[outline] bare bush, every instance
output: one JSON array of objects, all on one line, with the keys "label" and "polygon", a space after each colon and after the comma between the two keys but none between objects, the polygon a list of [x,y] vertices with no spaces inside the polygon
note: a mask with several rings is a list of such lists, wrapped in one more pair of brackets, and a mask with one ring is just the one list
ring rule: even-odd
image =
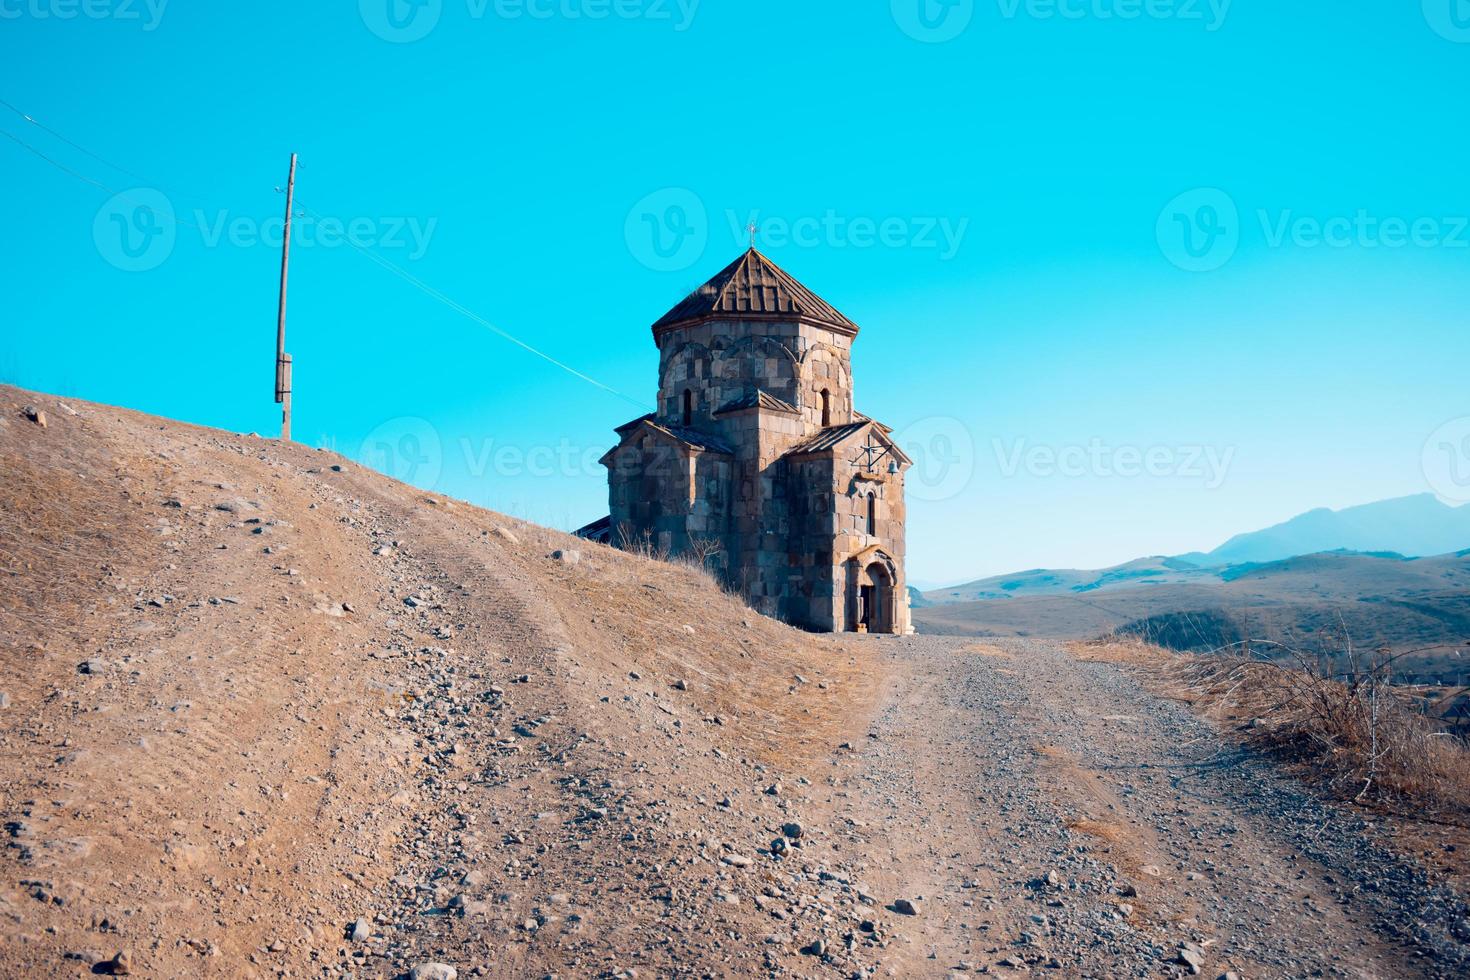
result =
[{"label": "bare bush", "polygon": [[650,529],[646,528],[637,533],[627,523],[620,523],[616,528],[615,539],[620,550],[652,560],[665,562],[689,568],[702,573],[723,590],[729,591],[720,572],[720,560],[723,554],[722,544],[716,539],[692,537],[686,550],[675,552],[666,544],[656,541]]},{"label": "bare bush", "polygon": [[1144,664],[1161,673],[1175,694],[1217,717],[1245,719],[1242,730],[1250,741],[1307,768],[1336,794],[1349,799],[1426,810],[1461,821],[1470,819],[1470,746],[1441,721],[1414,710],[1402,689],[1394,684],[1394,664],[1415,651],[1363,653],[1348,644],[1331,655],[1310,653],[1288,645],[1249,641],[1203,655],[1175,655],[1133,640],[1112,645],[1134,649],[1118,658]]}]

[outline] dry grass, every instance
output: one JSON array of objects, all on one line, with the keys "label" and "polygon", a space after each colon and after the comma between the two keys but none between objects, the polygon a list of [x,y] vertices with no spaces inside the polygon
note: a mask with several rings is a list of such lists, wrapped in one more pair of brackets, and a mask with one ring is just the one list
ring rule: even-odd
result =
[{"label": "dry grass", "polygon": [[1066,822],[1066,826],[1070,829],[1110,843],[1118,843],[1125,839],[1125,830],[1116,824],[1088,818],[1074,818]]},{"label": "dry grass", "polygon": [[1210,717],[1233,724],[1248,741],[1294,763],[1337,796],[1461,823],[1470,822],[1470,747],[1437,720],[1414,711],[1392,681],[1393,658],[1383,654],[1364,655],[1349,648],[1340,667],[1322,671],[1314,659],[1287,648],[1273,649],[1274,660],[1260,659],[1250,647],[1231,648],[1208,655],[1176,655],[1139,641],[1114,639],[1077,646],[1079,657],[1126,664],[1146,671],[1158,684],[1162,693],[1186,701]]}]

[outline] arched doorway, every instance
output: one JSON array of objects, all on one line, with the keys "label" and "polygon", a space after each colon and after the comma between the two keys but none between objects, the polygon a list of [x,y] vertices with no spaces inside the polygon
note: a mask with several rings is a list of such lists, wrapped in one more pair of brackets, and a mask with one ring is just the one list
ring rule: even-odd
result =
[{"label": "arched doorway", "polygon": [[877,552],[856,557],[848,562],[847,615],[846,629],[851,632],[893,633],[896,619],[894,582],[895,578],[887,555]]}]

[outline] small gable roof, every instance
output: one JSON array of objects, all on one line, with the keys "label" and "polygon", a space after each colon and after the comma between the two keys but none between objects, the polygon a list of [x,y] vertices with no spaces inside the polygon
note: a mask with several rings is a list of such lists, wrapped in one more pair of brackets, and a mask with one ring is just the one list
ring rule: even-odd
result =
[{"label": "small gable roof", "polygon": [[792,319],[824,326],[854,337],[859,329],[857,325],[757,250],[751,248],[680,302],[653,325],[655,337],[667,330],[713,318],[774,319]]},{"label": "small gable roof", "polygon": [[718,415],[738,411],[758,408],[795,415],[801,414],[796,407],[772,395],[763,389],[750,388],[742,395],[732,400],[717,410],[714,414]]},{"label": "small gable roof", "polygon": [[690,428],[657,422],[654,414],[650,413],[633,420],[613,430],[622,437],[620,444],[627,441],[633,432],[640,427],[645,426],[664,436],[670,438],[687,448],[724,454],[733,454],[733,448],[718,438]]},{"label": "small gable roof", "polygon": [[786,457],[817,454],[834,450],[850,441],[855,441],[860,434],[871,433],[888,452],[903,465],[910,465],[912,461],[889,435],[891,430],[869,418],[861,417],[855,422],[824,428],[789,450],[782,456]]}]

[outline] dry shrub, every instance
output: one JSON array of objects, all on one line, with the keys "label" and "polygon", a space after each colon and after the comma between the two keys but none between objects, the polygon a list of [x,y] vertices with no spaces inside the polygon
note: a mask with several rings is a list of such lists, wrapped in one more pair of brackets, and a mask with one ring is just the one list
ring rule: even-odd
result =
[{"label": "dry shrub", "polygon": [[1121,842],[1126,836],[1125,830],[1116,824],[1087,818],[1074,818],[1066,822],[1066,826],[1073,831],[1091,836],[1112,843]]},{"label": "dry shrub", "polygon": [[1160,681],[1166,692],[1219,719],[1245,719],[1240,729],[1248,741],[1303,767],[1315,779],[1343,798],[1436,815],[1462,824],[1470,819],[1470,746],[1440,721],[1412,709],[1402,690],[1393,685],[1393,664],[1407,654],[1363,653],[1348,647],[1330,662],[1279,644],[1244,643],[1205,655],[1175,655],[1135,640],[1113,640],[1091,647],[1095,657],[1139,666]]},{"label": "dry shrub", "polygon": [[688,550],[675,553],[666,545],[655,541],[651,530],[645,528],[638,532],[626,523],[621,523],[615,528],[614,543],[619,550],[645,558],[681,566],[702,574],[724,591],[738,593],[742,591],[727,582],[721,572],[723,548],[719,540],[695,537],[690,539]]}]

